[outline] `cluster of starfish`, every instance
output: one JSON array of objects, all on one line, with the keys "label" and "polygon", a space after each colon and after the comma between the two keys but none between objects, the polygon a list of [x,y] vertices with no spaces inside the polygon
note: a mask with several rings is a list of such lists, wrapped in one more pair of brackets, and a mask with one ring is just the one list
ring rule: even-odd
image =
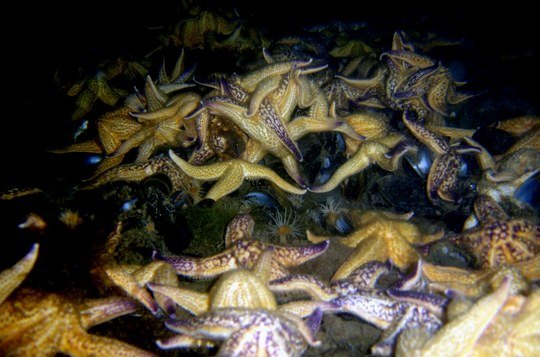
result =
[{"label": "cluster of starfish", "polygon": [[[540,279],[540,226],[534,218],[516,217],[505,210],[509,205],[524,208],[514,197],[520,185],[538,173],[540,163],[539,118],[526,117],[500,122],[497,127],[515,137],[515,145],[497,157],[472,138],[474,131],[444,126],[449,107],[471,97],[455,91],[461,85],[442,64],[426,55],[402,33],[395,33],[391,48],[375,60],[371,49],[354,39],[333,50],[332,56],[354,57],[337,75],[321,60],[290,49],[309,45],[299,40],[285,39],[278,44],[289,49],[272,55],[264,48],[263,62],[240,74],[211,74],[206,82],[186,83],[194,71],[184,69],[184,51],[169,76],[163,64],[156,80],[148,76],[143,90],[128,96],[124,104],[101,116],[96,123],[98,137],[55,152],[86,152],[103,156],[93,178],[78,187],[95,188],[114,181],[140,181],[157,174],[168,176],[173,190],[189,194],[195,204],[203,198],[217,201],[239,189],[246,180],[268,180],[275,191],[302,195],[309,191],[315,195],[330,192],[373,164],[393,173],[400,169],[403,156],[425,177],[426,197],[438,208],[461,204],[460,174],[466,155],[473,155],[480,166],[473,212],[460,233],[426,232],[413,222],[412,213],[359,210],[347,212],[353,226],[346,237],[320,236],[307,231],[308,244],[300,246],[273,245],[254,239],[254,218],[241,213],[228,224],[223,252],[205,257],[171,256],[155,252],[149,265],[115,262],[115,253],[122,238],[122,222],[109,237],[104,253],[97,260],[94,272],[109,287],[119,288],[130,299],[117,297],[81,302],[60,294],[22,288],[12,294],[32,268],[37,256],[37,245],[21,262],[0,274],[0,352],[18,355],[66,353],[70,354],[149,355],[143,351],[119,341],[86,333],[93,326],[136,310],[137,301],[175,334],[156,343],[160,349],[219,347],[220,355],[300,355],[308,348],[322,345],[316,337],[327,313],[348,313],[384,331],[371,350],[373,354],[443,354],[459,344],[463,355],[497,352],[502,340],[508,340],[507,353],[539,354],[538,291],[534,284]],[[242,25],[197,8],[190,19],[182,22],[164,42],[199,48],[208,41],[223,47],[242,38]],[[343,163],[321,182],[309,183],[304,158],[308,151],[301,140],[309,134],[326,132],[342,144]],[[108,86],[106,74],[100,73],[72,89],[74,95],[80,92],[79,111],[86,113],[97,99],[113,106],[120,95]],[[350,248],[350,255],[340,261],[329,283],[314,275],[293,273],[303,263],[325,255],[334,243]],[[428,261],[431,246],[440,243],[460,246],[476,260],[467,269],[440,265]],[[177,276],[193,279],[215,279],[207,293],[185,287]],[[35,191],[13,191],[1,198],[8,199]],[[423,165],[420,154],[425,148],[432,162]],[[396,126],[388,112],[397,112],[400,122]],[[215,42],[214,34],[230,36],[226,41]],[[263,41],[251,32],[249,41]],[[206,192],[204,182],[215,182]],[[291,292],[302,297],[291,302]],[[127,162],[135,149],[134,162]],[[38,344],[28,342],[37,336]]]}]

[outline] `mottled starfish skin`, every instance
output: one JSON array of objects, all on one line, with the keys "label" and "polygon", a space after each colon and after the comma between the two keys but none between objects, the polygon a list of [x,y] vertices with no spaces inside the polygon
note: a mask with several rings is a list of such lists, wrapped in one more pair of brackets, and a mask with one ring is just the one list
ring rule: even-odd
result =
[{"label": "mottled starfish skin", "polygon": [[19,261],[13,266],[5,270],[0,273],[0,304],[21,284],[32,269],[38,256],[39,246],[37,243],[33,245],[31,250]]},{"label": "mottled starfish skin", "polygon": [[523,219],[508,219],[504,220],[489,221],[476,228],[471,229],[451,238],[454,243],[466,246],[475,256],[481,266],[485,268],[494,267],[530,260],[537,255],[540,248],[540,226]]},{"label": "mottled starfish skin", "polygon": [[195,110],[199,106],[200,97],[193,93],[182,93],[170,99],[165,106],[154,111],[143,113],[131,113],[132,116],[136,117],[141,124],[141,128],[121,144],[113,154],[113,156],[123,156],[133,148],[138,147],[138,153],[135,162],[138,163],[145,161],[160,147],[166,145],[187,147],[194,143],[196,139],[195,123],[189,120],[185,120],[186,116]]},{"label": "mottled starfish skin", "polygon": [[112,168],[91,181],[81,187],[86,189],[99,187],[108,183],[120,181],[139,182],[151,176],[158,174],[163,174],[170,179],[172,192],[182,191],[188,193],[196,203],[202,198],[199,195],[200,189],[200,185],[198,181],[189,177],[165,154],[161,154],[141,163],[127,164]]},{"label": "mottled starfish skin", "polygon": [[297,160],[302,161],[302,156],[297,145],[291,137],[286,126],[282,122],[273,106],[267,101],[263,101],[260,106],[258,112],[251,117],[246,116],[246,109],[228,97],[222,97],[216,96],[203,101],[203,105],[209,109],[212,113],[224,116],[230,119],[253,139],[260,143],[269,151],[277,157],[281,158],[287,155],[292,154]]},{"label": "mottled starfish skin", "polygon": [[324,253],[329,245],[328,241],[305,246],[289,247],[267,244],[252,239],[253,219],[250,215],[239,215],[229,222],[225,239],[226,245],[226,250],[214,256],[205,258],[177,257],[163,257],[155,256],[158,260],[163,260],[173,265],[178,274],[189,277],[204,278],[210,278],[231,270],[241,268],[252,269],[263,253],[267,250],[273,251],[270,272],[271,276],[270,280],[288,275],[286,268],[299,265]]},{"label": "mottled starfish skin", "polygon": [[[422,233],[416,225],[408,221],[411,215],[399,215],[387,212],[368,211],[363,213],[353,212],[353,219],[358,229],[348,236],[342,239],[341,243],[355,249],[353,252],[334,274],[332,281],[343,279],[359,267],[373,260],[384,262],[390,259],[395,266],[402,270],[406,270],[418,261],[420,256],[413,245],[426,245],[443,237],[443,231],[430,235]],[[308,238],[312,241],[318,241],[320,238],[309,233]]]},{"label": "mottled starfish skin", "polygon": [[480,298],[500,286],[504,277],[509,276],[513,276],[511,289],[513,294],[524,292],[529,290],[530,282],[540,279],[540,255],[535,258],[521,263],[501,267],[478,270],[465,269],[448,266],[440,266],[424,262],[421,265],[421,278],[429,285],[430,289],[437,291],[445,292],[452,291],[471,298]]},{"label": "mottled starfish skin", "polygon": [[272,279],[278,278],[287,274],[286,268],[299,265],[320,255],[330,246],[328,241],[323,242],[306,246],[290,247],[266,244],[259,241],[248,241],[242,240],[232,243],[234,244],[223,252],[211,257],[203,258],[177,257],[156,257],[171,264],[179,275],[196,278],[211,278],[233,269],[244,268],[251,269],[261,253],[268,249],[273,249],[275,254],[273,260]]},{"label": "mottled starfish skin", "polygon": [[[304,321],[294,315],[265,309],[227,308],[221,308],[198,317],[176,321],[172,320],[166,322],[166,326],[177,333],[187,334],[189,337],[225,341],[218,352],[219,356],[239,355],[246,356],[300,356],[307,346],[319,346],[320,342],[315,339],[311,330]],[[157,343],[162,348],[171,348],[177,346],[171,345],[176,341],[169,341],[164,343]]]},{"label": "mottled starfish skin", "polygon": [[[423,326],[434,332],[442,323],[441,318],[443,310],[448,300],[433,295],[410,291],[391,290],[387,292],[373,288],[376,282],[381,275],[389,272],[389,267],[385,264],[378,262],[370,262],[358,268],[346,278],[335,281],[328,285],[317,278],[309,275],[292,275],[269,282],[270,290],[277,292],[303,292],[315,299],[331,302],[331,311],[350,313],[384,330],[379,342],[372,347],[372,352],[376,354],[389,355],[392,351],[394,343],[398,335],[404,330]],[[308,309],[304,314],[310,314]]]},{"label": "mottled starfish skin", "polygon": [[277,186],[287,192],[302,195],[307,190],[297,188],[286,181],[269,168],[240,159],[232,159],[227,161],[201,166],[192,165],[178,157],[174,152],[169,151],[169,155],[179,168],[190,177],[204,181],[218,181],[209,191],[205,198],[216,201],[239,188],[242,183],[245,179],[251,180],[260,179],[265,179],[270,181]]},{"label": "mottled starfish skin", "polygon": [[53,356],[57,353],[63,353],[75,356],[88,356],[92,355],[109,356],[154,356],[152,354],[117,340],[90,334],[85,331],[91,327],[115,318],[135,311],[135,304],[123,298],[110,298],[91,301],[87,304],[78,304],[58,294],[41,292],[36,290],[22,290],[0,305],[0,350],[2,354],[22,356]]}]

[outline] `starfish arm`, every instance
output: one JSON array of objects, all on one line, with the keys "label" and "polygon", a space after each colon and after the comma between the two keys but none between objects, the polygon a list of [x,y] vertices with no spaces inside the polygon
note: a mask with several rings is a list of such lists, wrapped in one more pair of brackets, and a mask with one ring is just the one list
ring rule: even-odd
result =
[{"label": "starfish arm", "polygon": [[384,160],[384,155],[388,150],[387,146],[374,142],[365,142],[352,157],[337,169],[329,180],[322,185],[310,188],[310,191],[322,193],[331,191],[347,178],[358,173],[369,166],[371,163]]},{"label": "starfish arm", "polygon": [[155,83],[150,76],[147,75],[144,90],[148,110],[153,111],[163,107],[169,97],[157,87]]},{"label": "starfish arm", "polygon": [[179,256],[174,256],[164,257],[154,252],[154,260],[162,260],[172,265],[175,270],[179,275],[196,278],[212,278],[225,272],[240,267],[237,262],[232,251],[229,249],[214,256],[205,258],[195,258]]},{"label": "starfish arm", "polygon": [[460,156],[453,154],[444,154],[436,157],[431,166],[427,181],[427,190],[428,198],[432,201],[439,197],[448,202],[455,202],[458,198],[455,192],[455,187],[457,183],[459,171],[461,164]]},{"label": "starfish arm", "polygon": [[447,109],[448,105],[447,98],[450,86],[450,78],[443,78],[436,83],[428,92],[426,98],[425,96],[424,102],[428,108],[435,112],[444,116],[447,116]]},{"label": "starfish arm", "polygon": [[225,247],[228,248],[235,242],[241,240],[246,240],[251,238],[253,233],[254,225],[254,220],[252,216],[248,214],[241,214],[232,219],[227,226],[225,237]]},{"label": "starfish arm", "polygon": [[495,292],[481,299],[472,306],[469,310],[448,323],[444,326],[426,343],[422,349],[422,355],[429,356],[442,356],[467,355],[472,352],[475,344],[486,328],[490,324],[509,296],[511,283],[511,279],[507,279]]},{"label": "starfish arm", "polygon": [[89,183],[89,187],[93,187],[93,188],[101,186],[107,183],[118,181],[134,181],[138,182],[151,175],[155,173],[152,168],[146,162],[141,164],[128,164],[115,167],[108,170],[100,175]]},{"label": "starfish arm", "polygon": [[165,106],[160,108],[153,111],[146,112],[142,113],[129,113],[134,117],[138,119],[140,123],[144,122],[150,124],[156,124],[156,123],[167,119],[172,117],[176,115],[180,108],[179,104],[175,103],[175,105]]},{"label": "starfish arm", "polygon": [[292,155],[287,155],[281,159],[283,165],[288,175],[301,187],[307,187],[308,185],[303,176],[300,170],[300,166],[296,160]]},{"label": "starfish arm", "polygon": [[370,239],[359,243],[355,249],[347,259],[341,265],[334,274],[331,280],[334,281],[341,280],[349,276],[358,268],[371,261],[376,261],[385,262],[388,258],[388,251],[383,241],[379,239]]},{"label": "starfish arm", "polygon": [[210,303],[208,294],[173,286],[152,283],[148,283],[148,287],[152,292],[161,294],[169,298],[179,306],[195,315],[200,315],[210,310]]},{"label": "starfish arm", "polygon": [[347,236],[342,238],[340,241],[340,243],[348,247],[355,248],[359,244],[369,238],[373,236],[380,227],[376,225],[368,225],[356,230]]},{"label": "starfish arm", "polygon": [[38,256],[39,248],[39,244],[35,243],[32,247],[30,251],[19,261],[15,265],[10,268],[5,270],[0,273],[0,304],[21,284],[32,269]]},{"label": "starfish arm", "polygon": [[171,150],[169,150],[169,156],[179,168],[189,176],[196,179],[206,181],[214,181],[219,179],[229,167],[233,161],[233,160],[206,165],[198,166],[190,164],[178,156]]},{"label": "starfish arm", "polygon": [[395,303],[382,292],[366,290],[367,291],[360,291],[354,294],[344,295],[330,301],[338,306],[339,306],[341,312],[346,312],[354,315],[381,329],[385,329],[389,327],[394,319],[398,316],[399,312],[395,307]]},{"label": "starfish arm", "polygon": [[[134,271],[132,274],[137,282],[139,286],[146,286],[147,283],[152,282],[175,286],[179,283],[177,275],[173,267],[168,263],[161,261],[154,261]],[[175,311],[174,303],[166,296],[158,293],[154,295],[154,299],[164,312],[173,314]]]},{"label": "starfish arm", "polygon": [[275,76],[267,77],[260,82],[252,94],[246,114],[249,117],[253,116],[258,110],[263,101],[273,92],[278,89],[281,83],[281,78],[280,74]]},{"label": "starfish arm", "polygon": [[156,149],[156,148],[162,144],[158,138],[154,136],[147,139],[142,142],[138,148],[137,155],[135,159],[135,163],[141,163],[146,161],[149,159]]},{"label": "starfish arm", "polygon": [[339,79],[348,85],[356,89],[363,90],[367,90],[379,84],[384,78],[384,70],[378,70],[376,74],[372,78],[362,79],[353,79],[347,78],[343,76],[338,75],[334,76]]},{"label": "starfish arm", "polygon": [[396,60],[403,61],[414,67],[423,68],[431,67],[437,64],[433,60],[426,56],[418,54],[412,51],[404,50],[393,51],[387,52],[382,54],[381,57],[385,56],[389,57],[395,61]]},{"label": "starfish arm", "polygon": [[247,179],[265,179],[270,181],[277,186],[283,190],[287,192],[299,195],[305,194],[306,190],[304,189],[300,189],[294,186],[286,181],[278,175],[272,170],[262,165],[254,164],[243,160],[239,160],[244,174]]},{"label": "starfish arm", "polygon": [[117,317],[125,315],[136,311],[137,305],[131,300],[121,297],[112,297],[108,298],[96,299],[85,302],[80,312],[81,322],[83,329],[88,329],[92,327],[111,320]]},{"label": "starfish arm", "polygon": [[65,148],[48,150],[51,152],[59,154],[68,153],[78,152],[87,153],[103,153],[103,149],[99,143],[95,140],[90,140],[85,142],[75,143]]},{"label": "starfish arm", "polygon": [[147,357],[156,356],[155,354],[151,353],[117,340],[105,337],[88,334],[76,334],[70,333],[62,339],[60,350],[64,353],[75,356],[97,356],[99,355],[108,356],[131,357],[129,356],[140,357]]},{"label": "starfish arm", "polygon": [[392,289],[388,289],[387,292],[389,296],[397,301],[402,301],[411,303],[416,306],[420,306],[426,309],[440,318],[443,318],[447,306],[449,302],[448,298],[433,294],[411,290],[408,291],[404,290]]},{"label": "starfish arm", "polygon": [[521,273],[524,277],[530,281],[540,280],[540,255],[538,255],[531,259],[515,263],[515,266]]},{"label": "starfish arm", "polygon": [[188,161],[190,164],[199,166],[216,155],[216,154],[212,148],[206,143],[199,148],[193,151]]},{"label": "starfish arm", "polygon": [[310,317],[313,313],[317,313],[317,310],[324,312],[330,311],[331,312],[339,312],[339,306],[329,301],[295,301],[281,305],[280,304],[279,311],[281,312],[291,314],[302,318],[306,318]]},{"label": "starfish arm", "polygon": [[283,119],[279,117],[278,113],[272,105],[269,100],[264,100],[261,104],[259,108],[259,112],[264,124],[278,137],[281,142],[294,156],[298,161],[302,161],[303,157],[301,152],[297,144],[293,138],[292,138],[288,128],[284,123]]},{"label": "starfish arm", "polygon": [[277,245],[272,246],[274,250],[274,259],[278,262],[282,264],[287,267],[297,266],[307,261],[315,258],[324,253],[328,249],[329,245],[329,241],[322,241],[324,242],[312,244],[304,246],[290,247],[277,246]]},{"label": "starfish arm", "polygon": [[145,140],[149,138],[155,134],[155,128],[151,127],[147,127],[140,130],[128,139],[121,144],[114,152],[111,156],[114,157],[126,154],[133,148],[137,147],[142,144]]},{"label": "starfish arm", "polygon": [[146,288],[139,285],[135,278],[121,266],[110,267],[105,268],[105,272],[114,284],[145,306],[153,314],[157,314],[159,307]]},{"label": "starfish arm", "polygon": [[242,169],[242,164],[238,161],[234,160],[225,171],[221,177],[212,187],[207,193],[205,197],[206,199],[210,199],[216,201],[236,190],[240,187],[246,177]]},{"label": "starfish arm", "polygon": [[430,130],[411,119],[409,117],[405,111],[402,118],[405,125],[409,130],[418,140],[426,145],[432,151],[440,155],[448,153],[450,151],[450,147],[447,141],[440,137]]},{"label": "starfish arm", "polygon": [[422,275],[427,281],[430,287],[435,290],[444,292],[449,291],[455,291],[470,297],[478,297],[484,295],[489,287],[482,281],[487,275],[488,277],[489,272],[484,270],[480,271],[475,271],[463,269],[455,267],[443,266],[439,266],[426,262],[422,262]]},{"label": "starfish arm", "polygon": [[159,348],[165,350],[180,348],[184,348],[203,347],[210,348],[215,346],[215,344],[208,340],[194,338],[190,336],[186,335],[175,335],[175,336],[168,338],[164,340],[157,340],[156,343]]},{"label": "starfish arm", "polygon": [[345,122],[329,118],[326,120],[322,120],[305,117],[299,117],[290,122],[288,127],[292,137],[295,141],[310,133],[316,133],[330,131],[340,132],[353,140],[364,140],[363,136],[354,131],[352,127]]},{"label": "starfish arm", "polygon": [[289,122],[293,113],[296,108],[298,101],[298,87],[295,81],[291,77],[290,73],[281,77],[281,82],[279,87],[274,92],[269,95],[269,99],[274,106],[285,123]]},{"label": "starfish arm", "polygon": [[279,76],[291,71],[294,68],[299,68],[307,66],[313,61],[311,60],[307,61],[298,61],[276,62],[272,63],[257,70],[253,71],[249,74],[244,76],[240,79],[239,84],[246,90],[250,92],[255,90],[259,83],[265,79],[270,77]]},{"label": "starfish arm", "polygon": [[87,180],[89,180],[93,179],[104,173],[110,169],[121,164],[124,158],[124,154],[120,156],[112,157],[105,157],[99,164],[94,173],[92,177]]},{"label": "starfish arm", "polygon": [[272,292],[276,292],[280,293],[285,292],[306,292],[312,299],[325,301],[329,301],[337,296],[326,283],[311,275],[301,275],[297,274],[295,275],[289,275],[282,278],[273,280],[269,282],[268,286]]}]

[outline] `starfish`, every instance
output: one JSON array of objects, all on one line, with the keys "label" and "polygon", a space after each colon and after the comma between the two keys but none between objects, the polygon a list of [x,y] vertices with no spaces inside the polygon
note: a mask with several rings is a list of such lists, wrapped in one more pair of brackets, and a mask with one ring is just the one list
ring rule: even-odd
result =
[{"label": "starfish", "polygon": [[508,217],[499,205],[489,196],[481,195],[474,202],[474,212],[480,223],[479,227],[469,229],[451,238],[451,242],[466,246],[474,255],[482,268],[496,267],[526,261],[531,259],[537,255],[540,247],[540,225],[525,219]]},{"label": "starfish", "polygon": [[528,297],[511,294],[511,276],[508,276],[498,289],[473,304],[467,301],[460,302],[462,306],[454,308],[463,312],[455,317],[449,316],[449,322],[434,335],[421,329],[404,333],[400,338],[397,350],[405,355],[418,356],[449,356],[457,355],[484,356],[495,354],[508,356],[519,355],[537,355],[540,351],[540,332],[539,317],[540,295],[539,291],[532,292]]},{"label": "starfish", "polygon": [[[293,314],[300,302],[292,303],[292,309],[285,306],[278,307],[275,297],[266,285],[271,273],[273,254],[273,250],[269,249],[261,254],[252,271],[240,268],[222,274],[212,287],[209,293],[202,293],[179,287],[154,284],[149,284],[149,288],[156,293],[161,293],[175,301],[179,305],[197,316],[204,315],[221,316],[224,310],[232,313],[231,309],[235,309],[237,315],[247,314],[258,315],[263,319],[268,318],[275,320],[277,326],[270,326],[254,321],[248,323],[250,329],[256,330],[258,334],[272,331],[276,328],[281,328],[282,323],[292,318],[294,322],[293,331],[308,331],[304,323]],[[211,344],[207,337],[203,340],[194,337],[193,333],[177,335],[165,341],[158,341],[158,346],[165,349],[198,345]],[[245,348],[245,344],[256,343],[257,335],[247,334],[243,335],[248,339],[233,349],[227,346],[232,346],[238,342],[233,342],[236,338],[232,335],[220,351],[231,349],[231,352],[237,353],[240,348]],[[185,321],[170,320],[165,324],[174,331],[178,331],[178,326],[184,325]],[[273,354],[272,347],[266,343],[264,347],[268,356]],[[304,304],[322,306],[330,304],[308,302]],[[302,340],[300,345],[293,347],[301,349],[306,347]],[[277,339],[280,340],[284,338],[278,335]],[[193,332],[200,333],[199,329]]]},{"label": "starfish", "polygon": [[30,251],[18,262],[12,267],[1,272],[0,275],[0,305],[4,302],[9,295],[21,284],[32,269],[38,256],[39,248],[39,244],[35,243],[32,247]]},{"label": "starfish", "polygon": [[171,265],[161,261],[154,261],[146,265],[132,264],[121,264],[116,262],[114,258],[115,252],[122,237],[122,222],[118,222],[115,229],[108,237],[104,251],[98,256],[96,267],[93,272],[102,278],[104,282],[120,288],[125,293],[132,298],[138,301],[148,309],[152,314],[157,315],[160,307],[164,311],[170,314],[174,313],[175,309],[173,302],[167,297],[157,293],[155,295],[155,301],[146,289],[146,284],[152,282],[161,284],[178,285],[178,280],[177,275]]},{"label": "starfish", "polygon": [[[399,149],[393,150],[394,147],[400,146],[404,136],[396,132],[391,129],[388,123],[388,119],[384,116],[367,113],[356,113],[345,118],[345,122],[351,127],[354,132],[361,132],[367,141],[361,141],[355,138],[345,136],[346,152],[350,158],[334,172],[330,179],[321,185],[309,188],[310,191],[321,193],[328,192],[332,190],[349,177],[357,174],[372,164],[375,163],[387,171],[396,171],[400,158],[408,149]],[[391,155],[388,154],[393,151],[396,152]]]},{"label": "starfish", "polygon": [[[101,116],[97,122],[98,135],[99,139],[75,143],[66,148],[51,150],[54,153],[71,153],[78,152],[102,154],[111,155],[121,146],[122,142],[128,139],[141,129],[142,125],[132,118],[129,113],[134,109],[128,106],[123,106]],[[115,156],[107,156],[101,161],[96,170],[95,176],[121,163],[124,157],[123,155],[117,155]]]},{"label": "starfish", "polygon": [[128,94],[124,90],[113,88],[107,82],[111,79],[108,71],[98,70],[95,75],[86,78],[76,83],[69,89],[68,94],[69,97],[77,96],[76,105],[76,109],[72,115],[72,119],[79,119],[90,112],[95,102],[98,100],[107,105],[114,106],[120,98],[124,97]]},{"label": "starfish", "polygon": [[398,335],[404,330],[423,326],[431,331],[437,330],[442,324],[442,318],[447,299],[435,295],[411,291],[405,291],[392,289],[385,291],[374,288],[380,276],[389,272],[389,265],[379,262],[373,261],[360,266],[346,278],[334,281],[329,285],[310,275],[291,275],[269,282],[269,288],[275,292],[304,292],[314,299],[328,302],[332,304],[330,310],[352,314],[383,330],[383,334],[379,340],[372,348],[372,354],[390,355]]},{"label": "starfish", "polygon": [[425,262],[419,261],[420,278],[426,282],[431,290],[446,292],[451,291],[470,298],[479,298],[494,290],[499,287],[505,276],[512,275],[512,291],[515,293],[528,291],[531,282],[540,279],[540,255],[530,260],[506,266],[476,270],[447,266],[441,266]]},{"label": "starfish", "polygon": [[307,190],[297,188],[286,181],[270,169],[262,165],[251,163],[242,159],[234,159],[201,166],[192,165],[180,158],[171,149],[168,154],[171,158],[186,175],[197,180],[206,181],[218,181],[209,191],[204,198],[216,201],[239,188],[244,180],[266,179],[270,181],[278,187],[287,192],[302,195]]},{"label": "starfish", "polygon": [[[301,355],[308,345],[316,347],[322,343],[316,340],[310,325],[295,315],[277,311],[264,309],[234,308],[223,308],[212,311],[201,316],[175,321],[167,321],[166,326],[175,332],[185,334],[194,338],[201,338],[220,341],[226,340],[220,348],[218,354],[223,355],[234,355],[245,354],[249,356],[296,356]],[[169,347],[165,345],[160,346],[164,349]]]},{"label": "starfish", "polygon": [[23,289],[14,294],[11,298],[0,305],[0,353],[8,355],[28,355],[53,356],[57,353],[63,353],[76,356],[89,355],[144,356],[155,356],[150,353],[115,339],[90,334],[85,331],[91,327],[132,312],[136,309],[135,305],[127,299],[115,297],[91,300],[81,304],[58,294],[29,289]]},{"label": "starfish", "polygon": [[[369,211],[361,213],[353,210],[351,217],[357,228],[354,232],[344,238],[340,242],[348,247],[355,248],[353,252],[334,274],[333,281],[345,278],[361,265],[374,260],[383,262],[389,259],[401,270],[406,270],[416,263],[420,257],[413,245],[425,245],[441,239],[443,235],[443,231],[432,234],[425,234],[414,224],[408,221],[412,214],[398,214],[387,212]],[[315,236],[308,230],[308,239],[314,243],[327,238]]]},{"label": "starfish", "polygon": [[320,255],[325,252],[329,245],[328,240],[306,246],[290,247],[267,244],[252,239],[252,234],[254,223],[253,218],[248,215],[239,215],[229,223],[225,237],[225,251],[214,256],[202,258],[194,258],[179,256],[162,257],[155,252],[154,259],[163,260],[173,265],[176,271],[180,275],[195,278],[211,278],[231,270],[241,268],[252,268],[263,252],[268,249],[272,249],[274,253],[272,261],[271,279],[288,275],[287,268],[299,265]]},{"label": "starfish", "polygon": [[113,156],[123,156],[133,148],[138,147],[138,154],[135,162],[138,163],[146,160],[160,147],[166,145],[175,147],[180,145],[186,147],[194,143],[196,139],[196,134],[194,122],[189,120],[184,119],[199,106],[200,98],[196,93],[180,93],[169,99],[161,108],[145,113],[131,113],[132,116],[136,117],[141,125],[140,129],[121,144],[113,154]]},{"label": "starfish", "polygon": [[96,188],[109,183],[119,181],[140,182],[149,177],[159,174],[164,174],[170,180],[172,192],[183,191],[190,195],[195,204],[201,200],[200,194],[201,188],[198,181],[189,177],[182,171],[178,167],[169,157],[164,154],[160,154],[146,161],[139,163],[127,164],[114,167],[88,182],[87,184],[83,184],[80,188],[87,189]]}]

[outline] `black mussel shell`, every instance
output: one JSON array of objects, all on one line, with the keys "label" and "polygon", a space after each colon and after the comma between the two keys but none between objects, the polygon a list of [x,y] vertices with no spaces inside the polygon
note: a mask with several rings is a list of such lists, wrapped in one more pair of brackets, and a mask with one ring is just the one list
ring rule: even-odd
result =
[{"label": "black mussel shell", "polygon": [[425,186],[422,180],[414,177],[401,175],[388,175],[378,180],[377,183],[379,190],[384,199],[399,211],[406,212],[415,212],[416,214],[427,215],[435,214],[435,208],[429,201],[426,195]]},{"label": "black mussel shell", "polygon": [[514,198],[529,205],[534,208],[537,212],[540,211],[540,175],[537,174],[527,180],[516,190],[514,194]]}]

